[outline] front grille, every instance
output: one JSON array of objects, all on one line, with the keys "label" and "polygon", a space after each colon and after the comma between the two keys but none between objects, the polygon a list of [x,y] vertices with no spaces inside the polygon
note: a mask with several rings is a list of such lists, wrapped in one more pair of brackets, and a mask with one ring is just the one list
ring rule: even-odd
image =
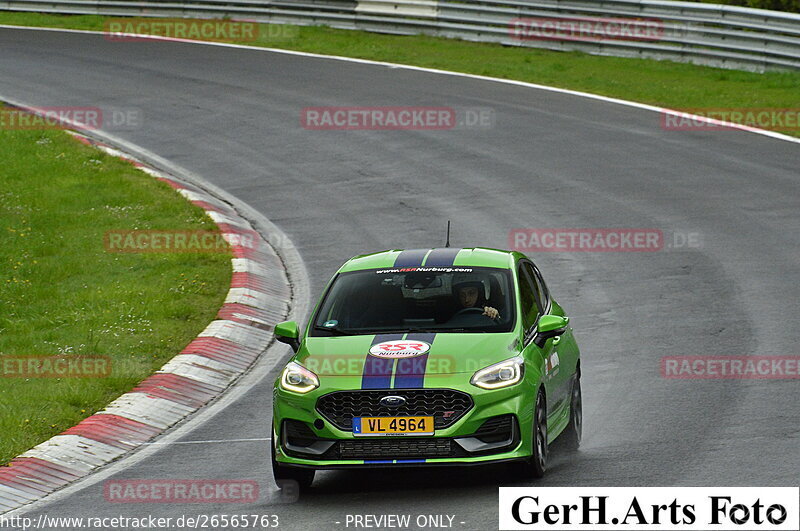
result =
[{"label": "front grille", "polygon": [[338,446],[339,457],[345,459],[398,458],[405,458],[412,457],[419,458],[448,457],[453,454],[453,445],[452,440],[447,438],[433,439],[414,439],[392,438],[388,440],[357,440],[339,441]]},{"label": "front grille", "polygon": [[[323,396],[318,399],[316,407],[317,411],[337,428],[346,431],[352,430],[352,421],[354,417],[374,416],[434,416],[434,429],[443,429],[452,425],[474,406],[471,396],[459,391],[447,389],[420,389],[412,390],[392,389],[390,390],[370,390],[338,391]],[[406,404],[399,407],[380,406],[379,402],[384,396],[401,396],[406,399]]]}]

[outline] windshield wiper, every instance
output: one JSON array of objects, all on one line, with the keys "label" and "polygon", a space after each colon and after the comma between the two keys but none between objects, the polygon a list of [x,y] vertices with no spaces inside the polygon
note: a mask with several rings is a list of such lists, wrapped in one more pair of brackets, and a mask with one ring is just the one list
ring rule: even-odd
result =
[{"label": "windshield wiper", "polygon": [[442,328],[434,331],[434,332],[443,333],[485,333],[489,331],[481,328]]},{"label": "windshield wiper", "polygon": [[438,329],[416,328],[410,327],[412,328],[407,328],[384,330],[368,330],[368,333],[383,334],[389,334],[412,333],[436,333],[442,330]]},{"label": "windshield wiper", "polygon": [[483,333],[489,332],[489,330],[478,328],[465,328],[461,327],[455,328],[437,328],[433,329],[425,328],[409,328],[385,330],[368,330],[367,333],[384,334],[418,333],[474,333],[478,332]]},{"label": "windshield wiper", "polygon": [[345,336],[356,335],[335,326],[327,326],[315,325],[314,330],[320,331],[324,331],[329,332],[334,335]]},{"label": "windshield wiper", "polygon": [[331,335],[342,336],[347,336],[377,334],[399,334],[422,333],[485,333],[490,331],[478,328],[438,328],[434,329],[428,328],[414,328],[416,327],[382,330],[384,329],[363,329],[347,330],[334,326],[326,326],[316,325],[313,330],[329,332]]}]

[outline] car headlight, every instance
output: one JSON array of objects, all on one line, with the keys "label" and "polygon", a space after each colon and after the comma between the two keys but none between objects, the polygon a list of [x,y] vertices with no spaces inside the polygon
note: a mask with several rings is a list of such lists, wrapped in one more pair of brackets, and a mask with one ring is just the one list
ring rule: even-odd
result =
[{"label": "car headlight", "polygon": [[294,392],[304,394],[309,392],[319,387],[319,380],[317,375],[296,362],[291,362],[284,367],[280,382],[282,388]]},{"label": "car headlight", "polygon": [[522,380],[524,373],[524,360],[520,355],[477,371],[470,380],[471,384],[484,389],[490,390],[502,388],[516,384]]}]

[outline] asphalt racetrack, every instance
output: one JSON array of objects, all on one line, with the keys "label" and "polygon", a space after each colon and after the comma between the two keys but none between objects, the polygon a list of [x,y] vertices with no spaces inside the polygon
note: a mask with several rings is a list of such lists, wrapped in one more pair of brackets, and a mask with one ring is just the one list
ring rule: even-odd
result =
[{"label": "asphalt racetrack", "polygon": [[[470,78],[290,54],[171,42],[110,42],[101,35],[0,29],[0,95],[32,105],[139,109],[143,118],[140,126],[117,129],[114,134],[190,170],[248,203],[285,231],[299,249],[310,275],[312,301],[338,266],[353,255],[391,248],[431,247],[443,244],[445,220],[452,220],[454,246],[509,247],[509,231],[519,228],[657,228],[669,235],[663,252],[547,252],[533,255],[555,295],[572,318],[583,359],[584,446],[576,457],[554,449],[550,471],[537,486],[795,486],[800,465],[800,416],[797,380],[675,380],[661,377],[660,360],[669,355],[797,355],[800,308],[800,148],[798,144],[740,131],[664,131],[659,113],[566,94]],[[294,503],[280,503],[271,475],[267,441],[252,441],[169,444],[109,477],[116,479],[214,478],[259,480],[262,502],[246,506],[113,504],[104,501],[102,483],[89,483],[34,510],[58,516],[225,514],[277,514],[281,529],[344,529],[347,514],[452,515],[454,529],[496,529],[498,486],[509,485],[504,467],[319,473],[313,489]],[[483,127],[417,131],[320,131],[301,128],[301,109],[311,106],[437,106],[493,110],[493,123]],[[184,437],[184,442],[268,438],[274,369],[247,394]],[[689,233],[700,246],[675,247]]]}]

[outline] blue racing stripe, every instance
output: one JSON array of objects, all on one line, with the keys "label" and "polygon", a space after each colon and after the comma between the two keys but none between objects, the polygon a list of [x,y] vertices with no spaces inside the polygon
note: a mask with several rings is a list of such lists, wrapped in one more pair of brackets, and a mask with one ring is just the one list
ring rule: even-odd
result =
[{"label": "blue racing stripe", "polygon": [[[424,380],[428,358],[430,351],[422,355],[398,360],[395,375],[393,388],[422,388]],[[411,333],[405,338],[408,340],[424,341],[432,345],[436,335],[435,333]]]},{"label": "blue racing stripe", "polygon": [[428,249],[413,249],[409,250],[404,250],[400,252],[396,258],[394,265],[395,268],[402,267],[417,267],[421,266],[425,257],[430,250]]},{"label": "blue racing stripe", "polygon": [[[362,389],[389,389],[391,386],[391,380],[396,359],[384,359],[373,356],[367,352],[365,364],[363,369],[362,380]],[[404,334],[380,334],[376,335],[372,342],[371,346],[385,341],[402,340]]]},{"label": "blue racing stripe", "polygon": [[364,460],[364,464],[393,464],[393,460]]},{"label": "blue racing stripe", "polygon": [[424,263],[425,267],[433,267],[452,266],[457,254],[462,250],[459,248],[436,248],[429,253]]}]

